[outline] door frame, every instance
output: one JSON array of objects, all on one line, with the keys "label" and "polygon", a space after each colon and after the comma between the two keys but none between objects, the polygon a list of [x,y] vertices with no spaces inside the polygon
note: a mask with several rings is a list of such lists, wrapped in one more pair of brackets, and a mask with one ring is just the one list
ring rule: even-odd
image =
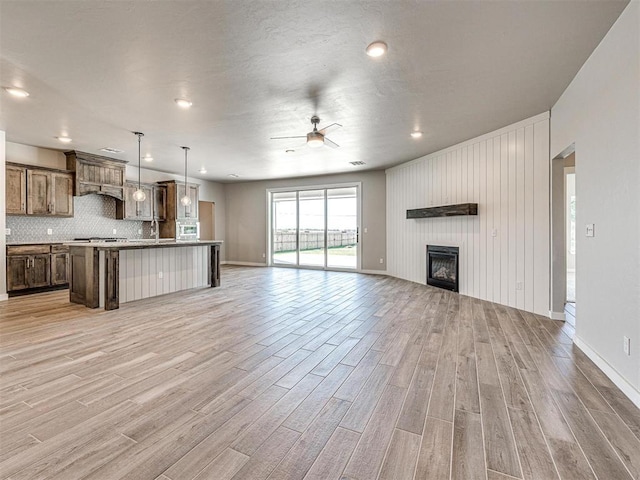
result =
[{"label": "door frame", "polygon": [[[360,272],[362,263],[362,181],[341,183],[310,185],[270,188],[266,189],[266,196],[267,222],[266,241],[267,247],[266,260],[267,266],[274,266],[288,268],[299,268],[332,271]],[[284,192],[296,192],[296,201],[299,202],[298,192],[312,190],[324,190],[338,188],[353,188],[354,186],[357,190],[356,201],[357,220],[356,224],[357,232],[357,242],[358,248],[357,252],[356,267],[352,268],[327,267],[327,227],[328,223],[327,208],[327,198],[325,193],[325,256],[324,267],[315,266],[299,265],[299,228],[297,228],[296,255],[297,261],[297,265],[273,264],[273,238],[272,219],[273,215],[272,194]],[[297,227],[299,227],[299,207],[296,210],[296,218]]]}]

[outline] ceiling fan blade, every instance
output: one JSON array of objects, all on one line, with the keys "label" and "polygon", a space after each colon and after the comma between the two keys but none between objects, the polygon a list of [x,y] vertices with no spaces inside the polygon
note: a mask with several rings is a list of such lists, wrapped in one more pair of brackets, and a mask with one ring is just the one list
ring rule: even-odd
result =
[{"label": "ceiling fan blade", "polygon": [[319,128],[319,132],[326,136],[326,132],[330,130],[332,131],[342,127],[342,125],[337,123],[334,123],[320,129]]},{"label": "ceiling fan blade", "polygon": [[302,135],[304,136],[295,136],[277,137],[272,137],[269,139],[287,139],[302,138],[306,138],[306,135]]},{"label": "ceiling fan blade", "polygon": [[325,137],[324,138],[324,144],[329,147],[334,148],[339,148],[339,145],[329,139]]}]

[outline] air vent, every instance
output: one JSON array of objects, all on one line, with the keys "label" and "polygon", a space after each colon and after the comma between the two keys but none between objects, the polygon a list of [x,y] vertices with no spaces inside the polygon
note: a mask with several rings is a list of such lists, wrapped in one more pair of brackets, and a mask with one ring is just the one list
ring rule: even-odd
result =
[{"label": "air vent", "polygon": [[119,149],[107,147],[103,148],[101,148],[100,151],[101,151],[114,154],[119,154],[124,153],[124,151]]},{"label": "air vent", "polygon": [[361,161],[355,161],[351,162],[348,162],[352,165],[356,166],[360,166],[365,165],[365,162]]}]

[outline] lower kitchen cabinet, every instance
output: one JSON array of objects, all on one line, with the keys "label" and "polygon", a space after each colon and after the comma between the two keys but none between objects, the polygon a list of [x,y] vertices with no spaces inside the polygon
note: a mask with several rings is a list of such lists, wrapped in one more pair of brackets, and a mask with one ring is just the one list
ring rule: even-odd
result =
[{"label": "lower kitchen cabinet", "polygon": [[11,293],[31,289],[44,289],[68,284],[69,256],[68,247],[56,244],[38,244],[36,245],[16,245],[7,247],[7,291]]}]

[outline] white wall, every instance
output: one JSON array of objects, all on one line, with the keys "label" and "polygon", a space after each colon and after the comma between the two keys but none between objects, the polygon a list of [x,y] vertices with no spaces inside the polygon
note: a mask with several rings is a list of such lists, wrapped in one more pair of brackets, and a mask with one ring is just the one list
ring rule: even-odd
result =
[{"label": "white wall", "polygon": [[5,190],[5,174],[5,159],[6,155],[5,150],[5,132],[0,130],[0,184],[2,188],[0,196],[0,265],[4,266],[1,271],[5,273],[0,275],[0,301],[7,299],[6,287],[6,238],[4,234],[6,226],[6,218],[5,211],[6,207]]},{"label": "white wall", "polygon": [[[549,116],[546,112],[535,117],[387,170],[387,227],[388,271],[391,275],[420,283],[426,283],[426,244],[460,246],[460,293],[545,315],[549,314]],[[434,206],[469,202],[478,204],[478,216],[420,219],[406,219],[406,210]],[[516,287],[522,282],[522,290]]]},{"label": "white wall", "polygon": [[[576,343],[640,405],[640,30],[640,3],[632,0],[551,110],[551,158],[575,141],[577,214]],[[624,355],[622,347],[624,334],[632,339],[631,356]],[[585,237],[585,224],[595,223],[595,237]]]}]

